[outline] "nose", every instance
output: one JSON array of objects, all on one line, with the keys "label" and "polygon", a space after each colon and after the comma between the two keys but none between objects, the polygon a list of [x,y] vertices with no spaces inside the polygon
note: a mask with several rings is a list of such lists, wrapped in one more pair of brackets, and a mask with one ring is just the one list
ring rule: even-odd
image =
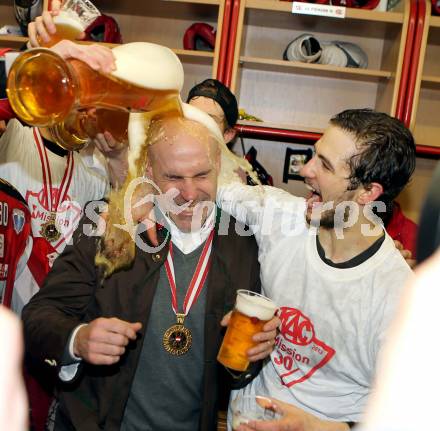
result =
[{"label": "nose", "polygon": [[305,178],[312,178],[316,175],[315,174],[316,156],[314,156],[304,165],[303,165],[299,172],[300,175]]},{"label": "nose", "polygon": [[183,183],[180,189],[180,194],[182,197],[186,202],[191,201],[195,201],[197,198],[198,193],[197,192],[197,188],[195,183],[192,179],[188,178],[186,178],[183,182]]}]

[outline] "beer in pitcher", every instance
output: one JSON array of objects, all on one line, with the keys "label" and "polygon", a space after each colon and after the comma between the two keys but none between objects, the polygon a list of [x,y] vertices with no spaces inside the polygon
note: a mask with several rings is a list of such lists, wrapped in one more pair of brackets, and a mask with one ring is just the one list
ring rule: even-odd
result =
[{"label": "beer in pitcher", "polygon": [[237,295],[236,302],[226,333],[217,358],[220,363],[231,369],[239,371],[245,371],[249,365],[249,361],[247,357],[246,352],[257,344],[252,340],[252,336],[257,333],[262,331],[263,325],[274,316],[277,308],[274,302],[268,298],[254,292],[246,290],[238,290]]},{"label": "beer in pitcher", "polygon": [[9,72],[7,93],[12,107],[21,119],[30,125],[43,127],[59,125],[68,119],[71,112],[94,108],[121,110],[127,112],[166,110],[181,112],[180,92],[183,85],[183,67],[177,56],[169,48],[146,42],[137,42],[118,46],[113,49],[117,69],[110,74],[104,74],[97,72],[81,61],[74,59],[65,60],[54,52],[44,48],[30,50],[20,55],[13,64]]}]

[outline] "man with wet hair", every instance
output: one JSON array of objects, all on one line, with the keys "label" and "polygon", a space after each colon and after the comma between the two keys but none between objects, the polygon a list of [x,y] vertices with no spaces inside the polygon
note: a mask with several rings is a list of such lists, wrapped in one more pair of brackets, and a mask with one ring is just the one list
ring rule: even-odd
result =
[{"label": "man with wet hair", "polygon": [[[77,231],[73,242],[57,260],[42,289],[23,311],[27,351],[37,360],[49,363],[60,370],[60,377],[68,382],[61,388],[54,430],[88,429],[123,430],[212,430],[216,428],[219,385],[228,385],[232,378],[216,360],[222,337],[222,318],[233,306],[237,289],[260,290],[259,270],[256,242],[252,236],[240,237],[235,231],[235,223],[231,223],[226,236],[218,233],[221,211],[214,205],[220,166],[220,152],[218,144],[223,138],[214,120],[196,108],[184,106],[185,118],[171,117],[153,121],[147,136],[147,158],[145,174],[164,193],[175,191],[174,203],[184,207],[183,211],[175,214],[159,204],[158,215],[164,226],[160,233],[165,248],[150,252],[137,247],[131,267],[115,272],[105,279],[94,263],[101,238],[84,235],[83,225],[91,223],[86,219]],[[256,346],[248,352],[249,361],[255,363],[249,372],[235,375],[234,386],[240,387],[248,382],[256,373],[259,361],[271,353],[279,320],[275,316],[254,339]],[[201,221],[197,230],[191,221],[195,218]]]},{"label": "man with wet hair", "polygon": [[294,417],[290,416],[292,428],[285,428],[286,422],[260,423],[239,426],[238,430],[279,430],[286,429],[317,430],[347,430],[359,421],[365,408],[376,368],[376,361],[388,327],[401,296],[403,286],[411,271],[387,234],[375,212],[383,211],[408,182],[415,166],[415,145],[411,133],[397,120],[385,114],[366,109],[355,109],[342,112],[331,119],[329,126],[315,146],[315,155],[300,171],[311,191],[309,199],[295,197],[284,191],[270,187],[251,187],[240,184],[221,188],[217,197],[220,207],[251,227],[258,243],[263,292],[279,305],[281,324],[274,351],[257,377],[240,394],[269,396],[294,405]]}]

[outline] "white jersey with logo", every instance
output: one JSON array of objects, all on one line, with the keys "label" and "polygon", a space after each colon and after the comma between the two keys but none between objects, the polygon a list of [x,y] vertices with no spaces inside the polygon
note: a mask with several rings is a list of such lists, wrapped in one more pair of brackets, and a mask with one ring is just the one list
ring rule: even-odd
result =
[{"label": "white jersey with logo", "polygon": [[[7,129],[0,139],[0,177],[10,182],[24,197],[27,202],[32,218],[32,229],[34,238],[41,237],[41,229],[50,216],[50,209],[44,199],[45,192],[43,172],[36,140],[34,133],[34,128],[23,126],[16,120],[10,120]],[[78,153],[73,152],[73,172],[70,184],[68,188],[65,202],[60,204],[57,218],[62,228],[63,237],[50,243],[59,255],[64,248],[67,240],[71,235],[79,220],[85,203],[91,200],[101,199],[105,196],[108,186],[107,179],[87,167]],[[67,158],[59,156],[48,150],[47,154],[52,182],[53,194],[57,194],[65,173]]]},{"label": "white jersey with logo", "polygon": [[358,422],[365,408],[375,372],[377,356],[384,340],[385,334],[401,296],[406,279],[411,276],[411,271],[387,234],[384,241],[376,253],[358,266],[346,269],[335,268],[324,263],[317,252],[316,237],[308,228],[305,219],[306,201],[281,190],[269,187],[235,185],[219,190],[218,202],[221,207],[239,220],[250,225],[255,234],[259,247],[263,292],[280,306],[281,326],[274,351],[260,373],[248,386],[241,390],[243,394],[270,396],[295,405],[323,419]]},{"label": "white jersey with logo", "polygon": [[[48,150],[43,150],[47,156],[52,186],[52,197],[59,195],[60,187],[64,182],[66,192],[64,201],[59,204],[56,218],[61,234],[60,238],[50,242],[45,240],[41,235],[45,225],[50,220],[51,212],[47,199],[48,186],[47,181],[48,172],[42,168],[41,157],[43,144],[38,129],[24,126],[17,120],[10,120],[6,130],[0,139],[0,177],[10,182],[26,200],[31,214],[31,222],[34,245],[27,264],[16,280],[14,290],[18,289],[22,297],[22,305],[27,303],[34,294],[39,290],[46,274],[56,258],[64,249],[79,221],[85,205],[88,201],[104,198],[108,188],[108,183],[107,179],[87,167],[78,153],[74,152],[68,157],[61,157]],[[70,181],[62,181],[66,177],[70,177],[68,171],[66,176],[67,159],[74,160],[70,165],[72,173]]]}]

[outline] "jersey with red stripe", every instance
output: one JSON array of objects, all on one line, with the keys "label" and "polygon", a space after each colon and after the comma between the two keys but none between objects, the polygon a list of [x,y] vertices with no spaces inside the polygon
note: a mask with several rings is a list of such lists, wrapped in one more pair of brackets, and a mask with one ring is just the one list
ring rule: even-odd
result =
[{"label": "jersey with red stripe", "polygon": [[[87,167],[78,153],[73,152],[67,157],[60,156],[44,147],[39,131],[35,128],[23,126],[17,119],[9,120],[6,130],[0,139],[0,177],[5,179],[13,185],[25,199],[31,215],[31,223],[33,242],[33,248],[27,265],[16,284],[20,284],[20,290],[26,291],[28,299],[40,288],[45,277],[53,262],[69,241],[81,217],[83,208],[88,201],[102,199],[108,190],[108,180],[97,172]],[[56,226],[61,235],[54,235],[47,240],[43,236],[50,226],[51,219],[56,212]],[[58,202],[58,196],[63,197]],[[57,208],[54,212],[54,202]]]},{"label": "jersey with red stripe", "polygon": [[14,306],[14,302],[19,302],[17,295],[20,292],[14,292],[14,284],[16,279],[22,271],[26,263],[28,254],[25,251],[27,244],[32,244],[31,233],[31,218],[29,210],[24,199],[16,189],[10,184],[0,178],[0,293],[1,303],[10,308],[16,309],[19,305]]}]

